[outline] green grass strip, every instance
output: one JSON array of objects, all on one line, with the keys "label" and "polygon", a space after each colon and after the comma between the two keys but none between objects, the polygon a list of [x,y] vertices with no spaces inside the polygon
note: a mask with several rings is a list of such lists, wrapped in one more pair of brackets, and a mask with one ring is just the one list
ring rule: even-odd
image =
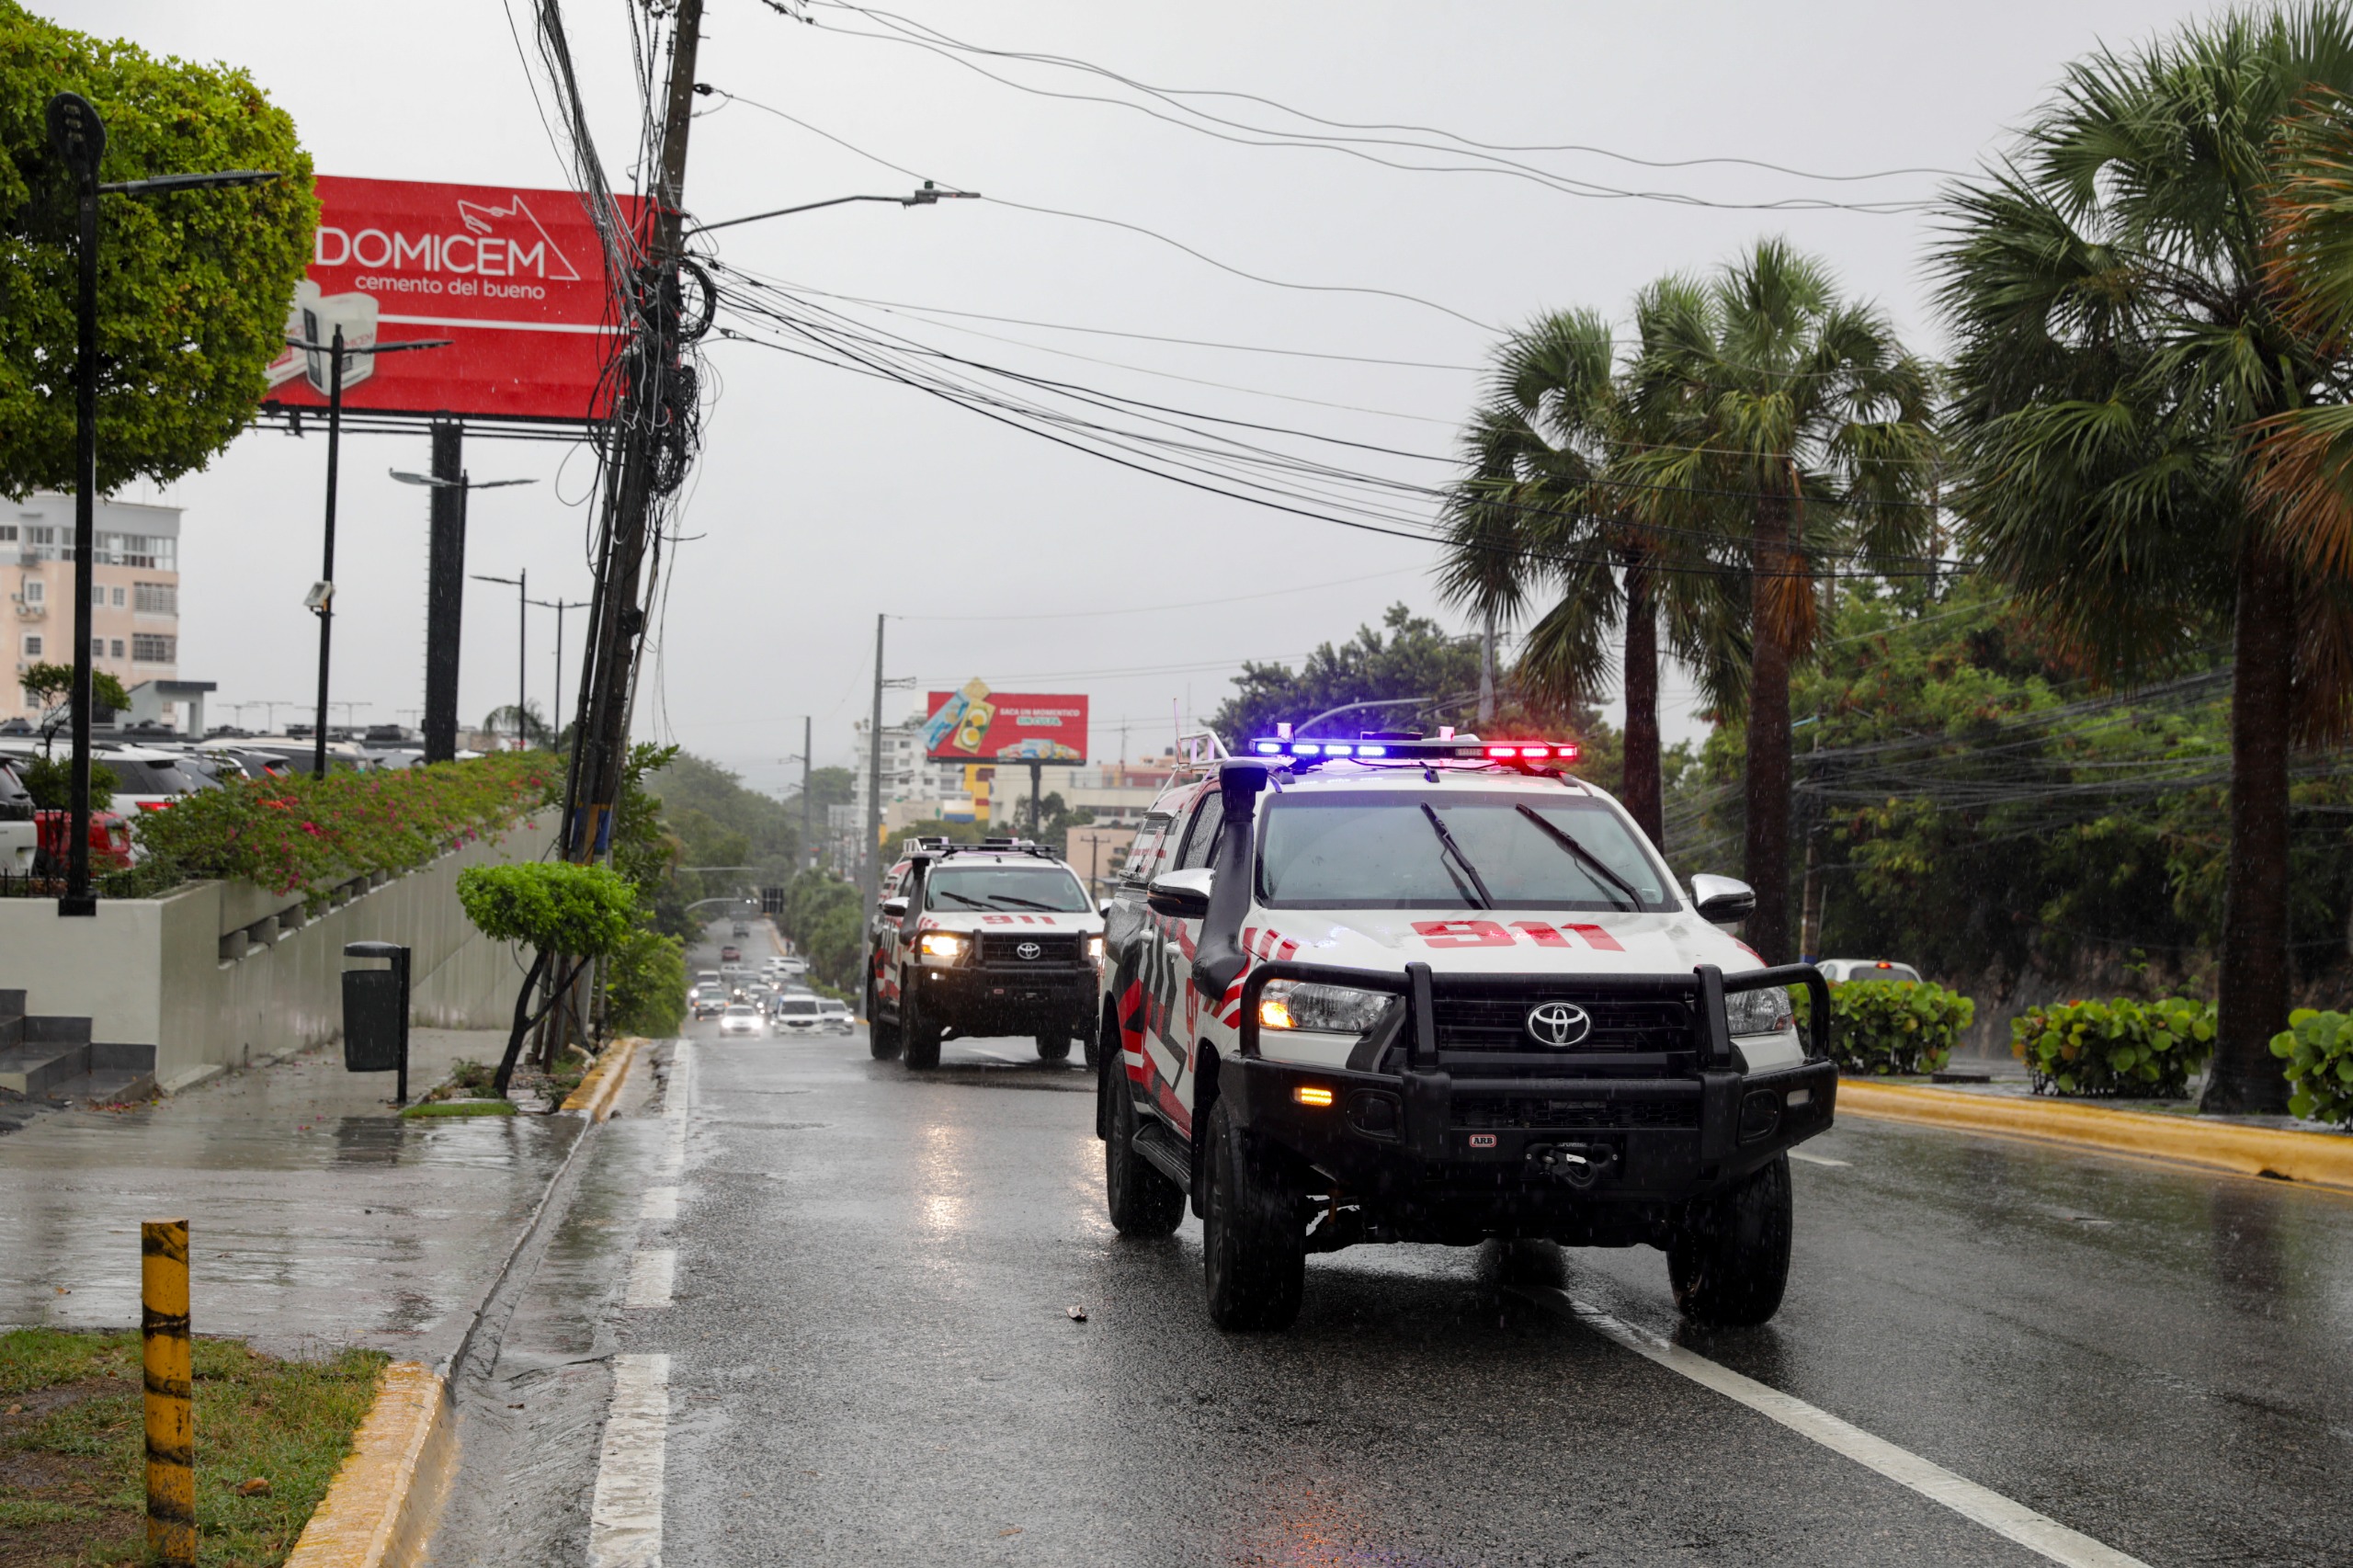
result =
[{"label": "green grass strip", "polygon": [[401,1114],[404,1118],[415,1119],[494,1116],[511,1116],[517,1113],[513,1103],[504,1100],[448,1100],[423,1102],[407,1107]]}]

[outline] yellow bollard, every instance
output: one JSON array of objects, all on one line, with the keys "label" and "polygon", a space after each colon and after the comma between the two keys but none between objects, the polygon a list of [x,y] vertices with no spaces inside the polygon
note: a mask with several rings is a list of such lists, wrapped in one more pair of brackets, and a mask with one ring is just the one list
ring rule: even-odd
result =
[{"label": "yellow bollard", "polygon": [[146,1221],[142,1226],[143,1363],[149,1551],[154,1560],[172,1568],[192,1568],[196,1555],[193,1460],[192,1372],[189,1320],[188,1229],[186,1220]]}]

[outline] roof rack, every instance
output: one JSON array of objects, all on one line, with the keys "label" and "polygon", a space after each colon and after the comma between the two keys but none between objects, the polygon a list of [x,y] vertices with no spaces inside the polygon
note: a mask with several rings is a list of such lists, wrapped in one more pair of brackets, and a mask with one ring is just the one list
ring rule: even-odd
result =
[{"label": "roof rack", "polygon": [[1023,854],[1049,859],[1054,858],[1050,847],[1037,842],[1010,836],[988,837],[975,843],[961,842],[944,836],[910,836],[903,840],[901,852],[904,857],[920,854],[939,858],[960,854]]},{"label": "roof rack", "polygon": [[1212,770],[1218,762],[1233,759],[1221,737],[1212,732],[1203,731],[1179,736],[1176,743],[1177,772]]}]

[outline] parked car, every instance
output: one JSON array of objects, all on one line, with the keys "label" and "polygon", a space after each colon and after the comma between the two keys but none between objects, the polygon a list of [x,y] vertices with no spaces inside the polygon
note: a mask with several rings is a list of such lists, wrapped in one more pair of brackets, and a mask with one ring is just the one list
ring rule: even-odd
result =
[{"label": "parked car", "polygon": [[[109,811],[89,813],[89,861],[92,873],[128,869],[134,861],[130,824],[124,814]],[[41,810],[36,812],[40,846],[36,866],[40,874],[64,876],[69,861],[72,813],[63,810]]]},{"label": "parked car", "polygon": [[6,757],[0,757],[0,875],[21,876],[32,874],[40,847],[40,834],[33,800]]},{"label": "parked car", "polygon": [[1849,959],[1823,960],[1816,965],[1828,983],[1835,985],[1849,981],[1891,981],[1917,983],[1924,978],[1915,967],[1896,961]]}]

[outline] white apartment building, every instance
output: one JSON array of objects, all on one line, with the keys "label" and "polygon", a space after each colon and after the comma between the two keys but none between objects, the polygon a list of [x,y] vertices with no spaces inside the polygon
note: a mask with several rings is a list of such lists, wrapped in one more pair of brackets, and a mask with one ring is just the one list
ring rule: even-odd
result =
[{"label": "white apartment building", "polygon": [[[178,546],[180,509],[101,499],[96,506],[93,562],[92,656],[94,668],[115,675],[127,689],[155,682],[159,691],[178,685]],[[0,500],[0,584],[14,672],[20,676],[31,664],[72,664],[74,634],[74,497],[38,492],[17,504]],[[0,721],[39,716],[16,680],[0,681]]]}]

